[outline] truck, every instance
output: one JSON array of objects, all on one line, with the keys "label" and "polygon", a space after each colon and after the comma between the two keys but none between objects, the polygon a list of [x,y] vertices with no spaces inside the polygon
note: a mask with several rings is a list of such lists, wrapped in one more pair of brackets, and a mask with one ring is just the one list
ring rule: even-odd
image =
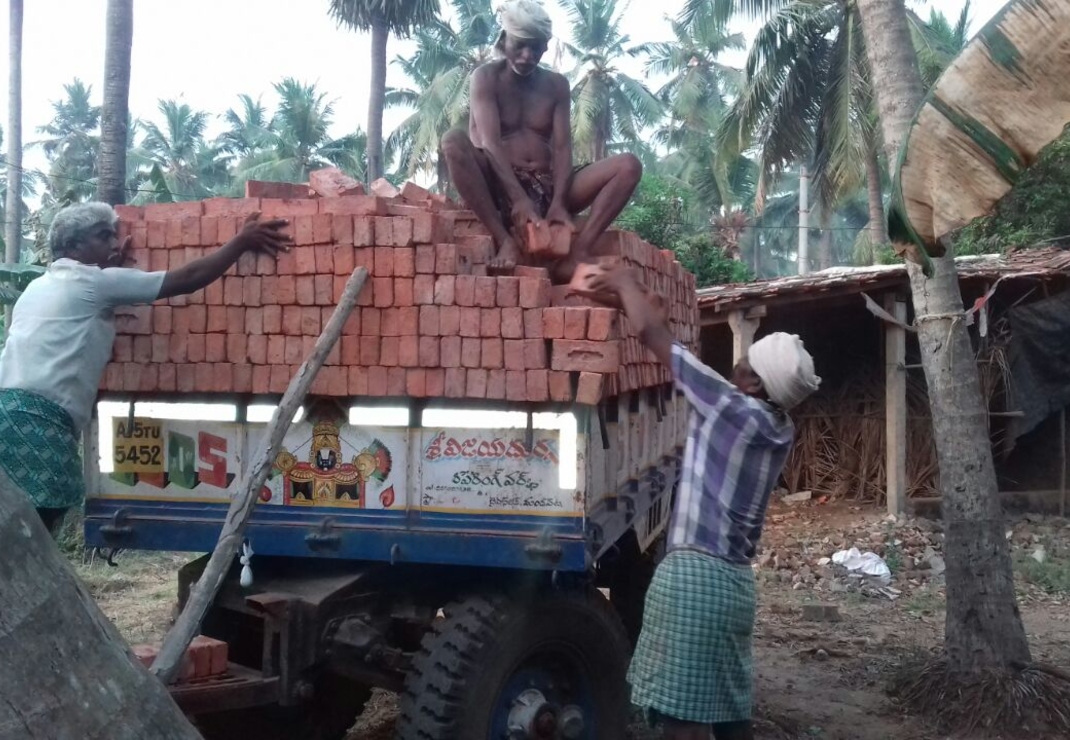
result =
[{"label": "truck", "polygon": [[[202,634],[227,643],[227,669],[220,675],[172,684],[171,695],[208,740],[241,734],[266,739],[341,740],[377,686],[400,694],[397,736],[403,740],[510,739],[618,740],[624,736],[629,704],[625,673],[678,480],[687,422],[687,402],[668,382],[605,398],[599,403],[512,403],[455,399],[308,398],[289,428],[246,530],[243,549],[203,622]],[[181,609],[204,566],[272,411],[269,398],[231,397],[143,396],[104,395],[87,441],[86,543],[110,553],[120,549],[189,552],[192,559],[178,572],[177,599]]]}]

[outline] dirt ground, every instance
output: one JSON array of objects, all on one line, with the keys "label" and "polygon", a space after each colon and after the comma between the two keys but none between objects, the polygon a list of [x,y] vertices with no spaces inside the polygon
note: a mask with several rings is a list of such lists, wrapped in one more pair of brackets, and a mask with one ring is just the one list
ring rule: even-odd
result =
[{"label": "dirt ground", "polygon": [[[887,682],[902,661],[938,650],[943,636],[944,602],[940,525],[926,520],[891,520],[875,509],[843,505],[819,505],[808,502],[792,506],[777,504],[771,509],[756,568],[760,601],[755,643],[757,737],[761,740],[943,740],[921,720],[904,715],[886,693]],[[1070,664],[1070,520],[1021,516],[1008,522],[1008,537],[1013,545],[1020,604],[1035,659],[1057,665]],[[177,569],[188,555],[125,553],[115,569],[98,560],[76,565],[100,605],[131,643],[159,639],[169,626]],[[348,740],[390,740],[397,711],[395,697],[378,691],[351,733]],[[889,585],[858,578],[825,560],[837,550],[855,547],[881,555],[893,573]],[[834,606],[840,621],[806,621],[803,607],[820,604]],[[660,736],[636,720],[629,740],[653,740]]]}]

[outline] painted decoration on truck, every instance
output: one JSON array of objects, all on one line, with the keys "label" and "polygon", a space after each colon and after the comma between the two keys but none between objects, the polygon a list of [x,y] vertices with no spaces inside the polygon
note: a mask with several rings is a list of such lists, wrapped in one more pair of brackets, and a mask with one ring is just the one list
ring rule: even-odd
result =
[{"label": "painted decoration on truck", "polygon": [[283,503],[289,506],[332,506],[358,508],[368,508],[368,492],[376,493],[381,508],[392,508],[397,498],[393,485],[388,483],[394,468],[394,455],[389,446],[377,437],[362,447],[353,447],[356,452],[347,459],[342,443],[341,426],[333,421],[320,421],[313,426],[306,460],[301,460],[290,450],[284,447],[275,458],[275,470],[282,475]]},{"label": "painted decoration on truck", "polygon": [[427,428],[422,430],[419,464],[420,478],[420,506],[423,510],[455,513],[578,516],[583,515],[583,497],[581,490],[561,488],[561,458],[559,432],[536,430],[530,442],[525,442],[525,430],[509,429],[464,430],[453,428]]},{"label": "painted decoration on truck", "polygon": [[113,472],[100,476],[100,498],[110,498],[216,502],[227,501],[236,490],[241,471],[242,429],[240,425],[215,422],[202,422],[121,417],[113,419],[111,451]]}]

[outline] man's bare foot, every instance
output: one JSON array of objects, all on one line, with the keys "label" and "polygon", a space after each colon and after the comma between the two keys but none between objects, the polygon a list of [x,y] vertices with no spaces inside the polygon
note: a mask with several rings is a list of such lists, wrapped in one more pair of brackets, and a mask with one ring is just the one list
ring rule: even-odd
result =
[{"label": "man's bare foot", "polygon": [[487,271],[488,275],[507,275],[512,273],[517,265],[521,255],[521,251],[518,242],[510,236],[502,240],[501,244],[495,257],[490,260],[487,265]]}]

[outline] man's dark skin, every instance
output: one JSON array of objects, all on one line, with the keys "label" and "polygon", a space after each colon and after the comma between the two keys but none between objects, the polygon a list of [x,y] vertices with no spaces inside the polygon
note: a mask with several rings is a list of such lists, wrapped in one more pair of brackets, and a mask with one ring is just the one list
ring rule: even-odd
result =
[{"label": "man's dark skin", "polygon": [[[642,175],[642,165],[633,154],[616,155],[591,164],[573,175],[569,84],[564,76],[538,66],[547,48],[547,40],[515,38],[506,33],[497,47],[504,58],[483,65],[474,71],[470,82],[471,115],[468,135],[458,129],[445,134],[440,144],[454,184],[466,204],[490,231],[498,252],[487,268],[493,273],[507,273],[515,267],[523,253],[517,238],[527,222],[561,223],[575,231],[573,217],[590,207],[590,216],[574,236],[571,253],[552,267],[555,279],[567,283],[578,264],[592,260],[597,239],[625,207]],[[513,168],[553,174],[553,198],[546,213],[541,214],[516,177]],[[502,192],[511,205],[511,214],[500,213],[491,192]],[[511,234],[507,222],[519,230]]]},{"label": "man's dark skin", "polygon": [[[663,316],[640,287],[632,270],[624,267],[618,267],[593,278],[591,286],[595,290],[616,294],[631,325],[635,327],[641,341],[664,366],[671,368],[673,338]],[[662,721],[665,740],[709,740],[711,732],[715,740],[753,740],[753,730],[751,721],[744,721],[707,725],[680,721],[666,717]],[[769,400],[761,379],[744,357],[734,366],[730,380],[742,393],[763,400]]]}]

